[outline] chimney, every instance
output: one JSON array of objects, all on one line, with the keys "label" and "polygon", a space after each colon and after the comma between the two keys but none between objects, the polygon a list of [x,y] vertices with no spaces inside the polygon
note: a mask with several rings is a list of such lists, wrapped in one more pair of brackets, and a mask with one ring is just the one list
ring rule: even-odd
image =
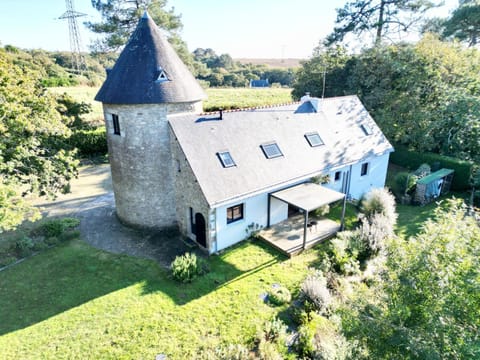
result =
[{"label": "chimney", "polygon": [[303,103],[309,101],[311,99],[310,96],[310,92],[306,92],[304,96],[302,96],[300,100],[302,104]]}]

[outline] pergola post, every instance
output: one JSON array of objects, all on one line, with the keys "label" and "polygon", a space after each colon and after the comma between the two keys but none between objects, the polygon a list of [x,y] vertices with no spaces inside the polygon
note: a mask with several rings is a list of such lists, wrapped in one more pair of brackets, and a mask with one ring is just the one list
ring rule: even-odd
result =
[{"label": "pergola post", "polygon": [[303,244],[303,248],[305,251],[306,245],[308,224],[308,211],[306,210],[304,210],[304,229]]},{"label": "pergola post", "polygon": [[343,231],[345,226],[345,220],[344,222],[345,217],[346,207],[347,196],[345,195],[343,199],[343,205],[341,219],[341,223],[340,230]]}]

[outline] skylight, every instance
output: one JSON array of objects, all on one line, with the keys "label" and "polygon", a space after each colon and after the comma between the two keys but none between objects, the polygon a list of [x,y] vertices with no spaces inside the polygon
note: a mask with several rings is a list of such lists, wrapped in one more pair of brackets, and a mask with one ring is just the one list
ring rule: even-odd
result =
[{"label": "skylight", "polygon": [[373,132],[370,126],[366,124],[362,124],[361,127],[363,131],[367,136],[372,134]]},{"label": "skylight", "polygon": [[223,167],[226,168],[236,166],[236,165],[231,155],[228,151],[223,151],[225,152],[218,152],[217,155]]},{"label": "skylight", "polygon": [[263,151],[266,158],[270,159],[283,156],[283,155],[280,149],[276,143],[271,143],[269,144],[265,144],[261,145],[261,147]]},{"label": "skylight", "polygon": [[315,132],[316,133],[311,133],[305,134],[305,138],[306,138],[311,147],[315,147],[320,146],[325,144],[319,135],[319,134]]}]

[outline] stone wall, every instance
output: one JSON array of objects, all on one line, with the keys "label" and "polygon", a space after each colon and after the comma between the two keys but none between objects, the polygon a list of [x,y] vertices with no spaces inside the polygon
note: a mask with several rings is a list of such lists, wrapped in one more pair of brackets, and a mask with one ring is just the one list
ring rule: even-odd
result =
[{"label": "stone wall", "polygon": [[[107,137],[117,215],[122,222],[131,226],[146,228],[165,228],[176,226],[176,218],[174,188],[172,172],[172,162],[167,114],[190,112],[198,107],[197,103],[179,104],[114,105],[104,103],[104,113],[107,130]],[[120,135],[114,135],[112,114],[118,115],[120,127]]]},{"label": "stone wall", "polygon": [[211,227],[210,223],[214,214],[212,213],[200,187],[188,162],[173,132],[170,127],[170,135],[173,163],[173,168],[175,187],[175,197],[177,222],[180,232],[191,239],[196,240],[196,236],[191,232],[190,213],[190,208],[193,208],[193,215],[200,212],[204,217],[206,222],[207,240],[207,245],[206,249],[211,253],[213,251],[212,243],[213,239],[209,231]]}]

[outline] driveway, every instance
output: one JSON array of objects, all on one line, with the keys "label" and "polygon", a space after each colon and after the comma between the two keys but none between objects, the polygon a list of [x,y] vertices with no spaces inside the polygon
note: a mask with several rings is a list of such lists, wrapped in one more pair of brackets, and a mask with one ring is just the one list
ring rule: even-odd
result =
[{"label": "driveway", "polygon": [[59,196],[53,201],[37,201],[36,204],[46,216],[68,216],[80,218],[80,230],[82,239],[92,246],[112,253],[123,254],[156,260],[164,267],[169,267],[175,256],[182,254],[187,251],[192,251],[191,247],[187,246],[179,234],[174,234],[132,229],[121,224],[115,214],[115,205],[112,187],[110,167],[107,163],[102,165],[91,165],[85,166],[80,169],[79,177],[71,182],[71,193]]}]

